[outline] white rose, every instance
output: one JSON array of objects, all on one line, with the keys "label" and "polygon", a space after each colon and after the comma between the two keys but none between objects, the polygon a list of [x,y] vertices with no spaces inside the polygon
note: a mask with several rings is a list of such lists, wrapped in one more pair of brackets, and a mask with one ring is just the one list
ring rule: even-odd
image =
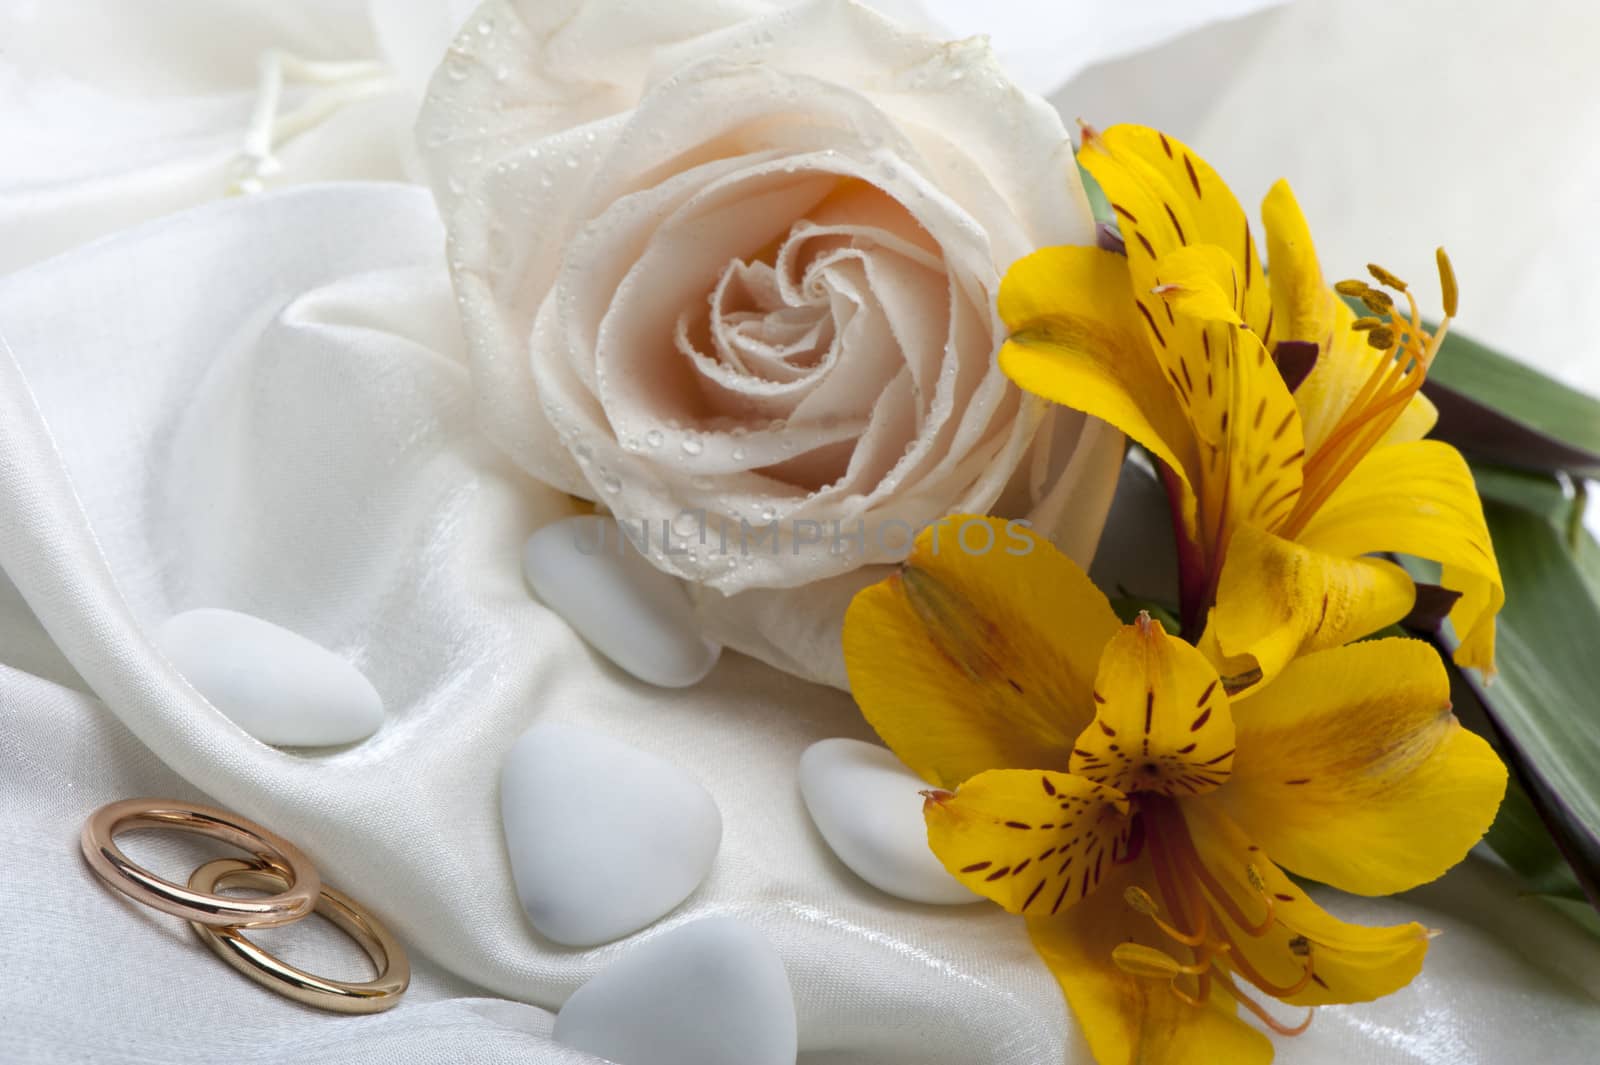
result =
[{"label": "white rose", "polygon": [[[789,7],[723,0],[646,4],[609,0],[492,0],[469,19],[434,78],[418,129],[443,214],[482,418],[490,435],[532,476],[608,508],[631,528],[673,521],[690,534],[680,553],[651,550],[655,564],[694,583],[709,626],[721,638],[792,670],[838,682],[830,641],[847,594],[904,554],[911,529],[958,510],[1032,518],[1083,562],[1093,549],[1115,477],[1121,440],[1102,426],[1019,393],[994,360],[1004,332],[994,304],[1008,264],[1041,245],[1093,242],[1093,224],[1059,114],[1008,80],[981,39],[947,43],[906,31],[856,2],[818,0]],[[781,540],[741,546],[774,521]],[[809,600],[774,594],[825,580]]]}]

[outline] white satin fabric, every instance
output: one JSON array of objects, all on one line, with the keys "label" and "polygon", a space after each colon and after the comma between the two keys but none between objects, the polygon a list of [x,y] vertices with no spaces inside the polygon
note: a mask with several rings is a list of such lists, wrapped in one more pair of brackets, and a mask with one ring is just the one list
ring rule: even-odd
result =
[{"label": "white satin fabric", "polygon": [[[794,785],[798,753],[818,737],[868,735],[848,698],[731,654],[702,687],[677,693],[643,688],[600,660],[526,593],[516,565],[521,540],[567,505],[507,462],[477,434],[435,210],[423,189],[367,184],[310,187],[188,210],[0,279],[0,567],[0,899],[0,1062],[433,1062],[452,1060],[579,1065],[586,1059],[549,1042],[549,1010],[633,940],[586,952],[554,948],[528,928],[513,891],[494,798],[500,759],[514,737],[536,719],[584,722],[684,765],[710,788],[726,819],[723,847],[709,881],[660,929],[710,913],[737,913],[763,928],[786,959],[799,1010],[803,1065],[1084,1065],[1088,1053],[1017,922],[987,907],[942,909],[899,903],[863,885],[832,857],[807,821]],[[303,845],[331,881],[374,907],[411,949],[416,986],[395,1012],[369,1019],[320,1014],[278,1000],[219,965],[177,922],[124,903],[91,881],[75,851],[78,826],[95,805],[139,793],[208,799],[260,820]],[[1308,1034],[1279,1047],[1284,1062],[1396,1065],[1589,1061],[1600,1034],[1600,950],[1480,860],[1395,900],[1322,899],[1344,916],[1377,924],[1415,918],[1443,931],[1415,985],[1377,1004],[1322,1010]],[[155,654],[148,633],[168,613],[201,604],[240,608],[302,632],[355,662],[384,694],[390,718],[378,736],[344,751],[292,752],[261,746],[208,706]],[[178,187],[109,168],[62,203],[6,183],[3,245],[25,258],[179,206]],[[312,929],[280,934],[304,964],[350,965],[334,934]],[[150,843],[134,853],[177,877],[194,861],[191,849]],[[1317,46],[1271,21],[1282,65]],[[57,220],[27,227],[29,201]],[[205,180],[226,173],[220,146]],[[8,46],[6,63],[22,62],[31,49]]]}]

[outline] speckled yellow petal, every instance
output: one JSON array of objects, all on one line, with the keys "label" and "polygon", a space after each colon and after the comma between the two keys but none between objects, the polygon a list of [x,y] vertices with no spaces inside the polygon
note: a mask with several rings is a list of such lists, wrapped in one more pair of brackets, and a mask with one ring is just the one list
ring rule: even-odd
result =
[{"label": "speckled yellow petal", "polygon": [[1229,778],[1234,758],[1234,733],[1228,699],[1211,664],[1192,646],[1166,634],[1161,624],[1145,615],[1120,630],[1104,649],[1095,683],[1096,716],[1076,741],[1069,765],[1073,773],[1127,792],[1153,792],[1182,797],[1209,792]]},{"label": "speckled yellow petal", "polygon": [[1144,859],[1111,872],[1099,889],[1075,907],[1056,917],[1030,917],[1027,927],[1036,949],[1058,980],[1096,1063],[1109,1065],[1266,1065],[1273,1059],[1272,1045],[1262,1032],[1236,1017],[1237,1006],[1229,996],[1214,990],[1199,1007],[1179,1000],[1167,982],[1134,976],[1112,963],[1112,951],[1130,942],[1169,952],[1174,945],[1157,933],[1149,919],[1136,913],[1124,901],[1124,891],[1133,886],[1152,893],[1157,887]]},{"label": "speckled yellow petal", "polygon": [[1368,454],[1313,516],[1296,539],[1309,548],[1348,557],[1383,551],[1403,553],[1443,563],[1443,586],[1462,593],[1448,614],[1461,641],[1454,660],[1459,664],[1493,673],[1494,619],[1504,601],[1504,589],[1470,468],[1455,449],[1438,441],[1422,440],[1376,448]]},{"label": "speckled yellow petal", "polygon": [[1157,263],[1155,292],[1169,316],[1167,331],[1174,339],[1156,348],[1198,443],[1200,465],[1190,476],[1199,500],[1199,521],[1210,558],[1224,553],[1233,529],[1244,522],[1271,527],[1291,514],[1302,487],[1303,445],[1297,409],[1282,377],[1255,333],[1237,326],[1238,267],[1219,247],[1199,244],[1172,252]]},{"label": "speckled yellow petal", "polygon": [[951,874],[973,891],[993,900],[1012,913],[1056,914],[1092,893],[1119,857],[1127,856],[1132,822],[1127,801],[1120,792],[1067,773],[1018,769],[987,771],[969,779],[955,792],[932,791],[924,805],[929,845]]},{"label": "speckled yellow petal", "polygon": [[1232,689],[1241,686],[1235,679],[1258,673],[1250,682],[1269,683],[1297,655],[1349,643],[1400,620],[1413,608],[1414,584],[1401,568],[1382,559],[1341,557],[1314,550],[1247,525],[1237,530],[1231,541],[1207,629],[1221,655],[1214,662]]},{"label": "speckled yellow petal", "polygon": [[856,595],[844,621],[844,657],[853,693],[866,719],[901,760],[933,785],[950,789],[985,769],[1066,766],[1074,738],[1092,716],[1090,691],[1101,650],[1120,625],[1106,598],[1079,568],[1045,540],[1022,527],[994,518],[957,514],[923,530],[901,571]]},{"label": "speckled yellow petal", "polygon": [[1237,738],[1235,773],[1212,797],[1273,858],[1295,872],[1358,894],[1388,894],[1430,881],[1464,858],[1492,822],[1505,788],[1505,768],[1484,741],[1461,727],[1450,711],[1448,678],[1436,650],[1419,640],[1388,639],[1348,645],[1298,658],[1272,683],[1234,704]]},{"label": "speckled yellow petal", "polygon": [[1212,244],[1224,249],[1240,268],[1239,308],[1244,322],[1269,346],[1274,341],[1271,300],[1246,214],[1218,174],[1186,145],[1152,128],[1119,124],[1102,132],[1085,130],[1078,160],[1094,177],[1111,204],[1124,237],[1136,292],[1142,295],[1154,287],[1154,265],[1162,256],[1188,244]]},{"label": "speckled yellow petal", "polygon": [[1163,256],[1156,263],[1155,276],[1157,284],[1154,290],[1177,314],[1203,321],[1239,326],[1244,324],[1237,305],[1239,286],[1239,267],[1223,248],[1211,244],[1184,246]]},{"label": "speckled yellow petal", "polygon": [[1182,808],[1195,854],[1247,921],[1263,926],[1270,912],[1273,924],[1259,936],[1235,921],[1222,906],[1216,911],[1235,947],[1226,960],[1229,969],[1261,991],[1294,1005],[1311,1006],[1370,1001],[1405,987],[1419,972],[1428,948],[1429,932],[1418,923],[1372,928],[1340,921],[1317,905],[1269,859],[1263,849],[1216,807],[1212,796],[1185,804]]},{"label": "speckled yellow petal", "polygon": [[1002,371],[1022,389],[1102,419],[1144,446],[1186,480],[1197,455],[1186,418],[1138,322],[1125,258],[1100,249],[1083,247],[1051,247],[1034,252],[1015,263],[1002,281],[998,308],[1010,334],[998,357]]}]

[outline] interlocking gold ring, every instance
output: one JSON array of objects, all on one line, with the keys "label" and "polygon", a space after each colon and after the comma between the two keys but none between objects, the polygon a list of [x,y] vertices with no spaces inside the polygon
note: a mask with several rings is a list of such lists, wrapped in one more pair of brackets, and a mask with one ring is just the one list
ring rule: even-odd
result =
[{"label": "interlocking gold ring", "polygon": [[[219,928],[191,920],[191,927],[222,960],[263,986],[306,1005],[342,1013],[358,1014],[382,1012],[394,1006],[409,984],[409,964],[402,947],[379,921],[342,893],[324,884],[314,910],[348,935],[365,951],[377,970],[377,977],[367,982],[347,982],[309,974],[273,956],[233,928]],[[220,887],[248,887],[264,890],[284,887],[284,877],[278,870],[242,860],[225,858],[202,864],[190,877],[189,887],[198,892],[210,892]]]},{"label": "interlocking gold ring", "polygon": [[[321,885],[319,875],[307,857],[286,840],[252,822],[212,807],[158,799],[130,799],[105,805],[91,815],[82,831],[81,846],[89,866],[104,882],[138,902],[198,924],[223,927],[263,927],[291,922],[309,914],[316,906]],[[129,860],[114,843],[115,833],[142,828],[174,829],[199,834],[237,846],[252,855],[260,868],[278,873],[279,893],[259,898],[230,897],[195,889],[192,876],[188,888],[165,880]]]}]

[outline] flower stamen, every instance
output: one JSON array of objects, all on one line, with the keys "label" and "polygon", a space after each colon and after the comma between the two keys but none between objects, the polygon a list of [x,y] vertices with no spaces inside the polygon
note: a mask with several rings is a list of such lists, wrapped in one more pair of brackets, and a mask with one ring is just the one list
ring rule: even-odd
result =
[{"label": "flower stamen", "polygon": [[[1309,950],[1309,942],[1302,937],[1295,938],[1306,945],[1305,962],[1300,978],[1291,984],[1277,984],[1266,977],[1237,949],[1230,949],[1229,963],[1242,977],[1259,990],[1273,997],[1283,999],[1303,991],[1314,980],[1314,966]],[[1232,940],[1225,928],[1217,931],[1226,947],[1234,948]]]},{"label": "flower stamen", "polygon": [[1259,938],[1271,930],[1275,922],[1275,904],[1266,892],[1259,892],[1267,908],[1264,918],[1258,922],[1251,921],[1231,895],[1218,883],[1196,853],[1186,833],[1174,833],[1174,860],[1180,880],[1199,884],[1207,895],[1220,907],[1231,921],[1252,938]]},{"label": "flower stamen", "polygon": [[1400,418],[1410,402],[1420,390],[1452,320],[1459,298],[1451,263],[1441,247],[1437,258],[1446,316],[1431,334],[1424,326],[1417,300],[1404,280],[1373,263],[1368,268],[1375,280],[1405,296],[1408,314],[1402,317],[1391,295],[1361,280],[1344,280],[1333,286],[1341,295],[1360,300],[1372,315],[1356,319],[1350,328],[1366,334],[1366,343],[1382,353],[1368,378],[1322,443],[1307,457],[1303,469],[1303,490],[1293,510],[1276,533],[1291,539],[1299,535],[1326,500]]},{"label": "flower stamen", "polygon": [[1117,945],[1112,952],[1113,963],[1121,970],[1137,977],[1163,979],[1175,979],[1181,975],[1198,975],[1206,971],[1210,966],[1209,958],[1203,957],[1193,964],[1184,964],[1161,950],[1134,942],[1126,942]]},{"label": "flower stamen", "polygon": [[1298,1025],[1291,1027],[1278,1020],[1265,1010],[1261,1004],[1240,989],[1225,972],[1219,970],[1215,972],[1217,978],[1233,997],[1267,1027],[1278,1034],[1291,1037],[1303,1034],[1309,1027],[1315,1015],[1315,1007],[1308,1007],[1308,1012],[1304,1020]]},{"label": "flower stamen", "polygon": [[1205,922],[1202,920],[1199,930],[1194,934],[1186,933],[1161,918],[1154,898],[1144,889],[1137,887],[1129,887],[1124,893],[1124,898],[1128,905],[1137,912],[1150,918],[1161,932],[1177,942],[1192,948],[1200,948],[1207,943]]},{"label": "flower stamen", "polygon": [[[1202,1006],[1208,999],[1213,975],[1223,988],[1273,1031],[1292,1036],[1307,1030],[1312,1014],[1296,1027],[1277,1021],[1232,978],[1230,970],[1263,994],[1282,999],[1299,994],[1316,979],[1312,941],[1301,935],[1291,935],[1286,944],[1290,953],[1303,962],[1300,977],[1289,985],[1270,981],[1240,950],[1227,923],[1209,919],[1214,905],[1240,930],[1252,938],[1262,938],[1278,928],[1277,901],[1254,863],[1245,863],[1244,877],[1265,908],[1264,918],[1254,923],[1203,864],[1176,807],[1160,800],[1146,799],[1141,812],[1152,866],[1162,902],[1137,885],[1126,888],[1122,897],[1131,909],[1149,918],[1168,939],[1193,953],[1193,960],[1185,964],[1163,950],[1132,942],[1119,945],[1113,952],[1113,962],[1123,971],[1139,977],[1165,980],[1174,996],[1190,1006]],[[1188,977],[1194,978],[1193,993],[1185,987]]]}]

